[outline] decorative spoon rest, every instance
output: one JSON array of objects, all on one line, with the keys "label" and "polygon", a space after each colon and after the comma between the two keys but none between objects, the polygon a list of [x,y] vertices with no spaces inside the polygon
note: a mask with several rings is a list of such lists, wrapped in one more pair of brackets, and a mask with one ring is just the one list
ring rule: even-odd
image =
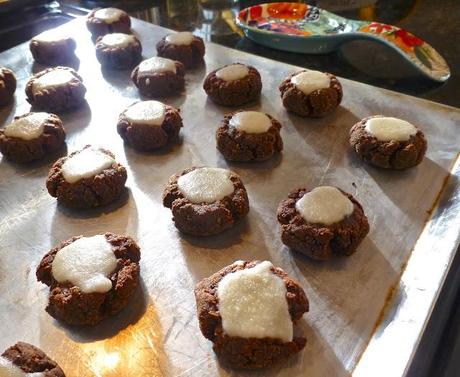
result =
[{"label": "decorative spoon rest", "polygon": [[395,26],[374,22],[350,20],[314,6],[298,3],[281,2],[256,5],[240,11],[236,19],[238,26],[242,28],[247,37],[258,43],[277,49],[294,52],[321,54],[330,52],[336,49],[344,42],[360,39],[370,39],[379,41],[394,49],[405,58],[423,74],[436,81],[443,82],[449,78],[450,72],[448,65],[439,53],[429,44],[405,30]]}]

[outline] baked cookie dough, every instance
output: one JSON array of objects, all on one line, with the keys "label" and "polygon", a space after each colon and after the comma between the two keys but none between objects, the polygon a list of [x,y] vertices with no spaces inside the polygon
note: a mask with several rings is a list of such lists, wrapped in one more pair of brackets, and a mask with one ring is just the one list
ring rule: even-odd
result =
[{"label": "baked cookie dough", "polygon": [[269,115],[261,112],[251,111],[239,111],[232,114],[225,116],[221,126],[217,129],[216,134],[217,148],[227,160],[234,161],[263,161],[268,159],[283,149],[283,143],[280,134],[281,124],[275,119]]},{"label": "baked cookie dough", "polygon": [[247,193],[242,181],[238,175],[226,169],[206,167],[194,167],[172,176],[169,180],[168,184],[163,193],[163,205],[171,209],[175,225],[181,232],[196,236],[208,236],[217,234],[233,226],[240,219],[247,215],[249,208],[249,203]]},{"label": "baked cookie dough", "polygon": [[316,260],[328,260],[332,254],[352,255],[369,231],[369,224],[361,205],[353,196],[335,187],[329,186],[320,186],[310,191],[303,188],[297,189],[291,192],[286,200],[280,203],[277,214],[278,220],[281,225],[281,239],[285,245]]},{"label": "baked cookie dough", "polygon": [[161,39],[156,46],[158,56],[159,56],[182,62],[186,68],[194,67],[202,63],[205,52],[205,46],[202,38],[194,35],[190,32],[179,32],[177,33],[169,34]]},{"label": "baked cookie dough", "polygon": [[77,108],[83,104],[85,100],[86,87],[83,84],[81,76],[70,67],[60,67],[48,68],[36,74],[27,82],[25,90],[27,97],[27,101],[36,109],[53,112],[62,112]]},{"label": "baked cookie dough", "polygon": [[96,51],[96,57],[103,67],[119,69],[130,69],[142,60],[142,48],[139,40],[133,34],[115,33],[111,33],[97,38],[95,47]]},{"label": "baked cookie dough", "polygon": [[20,163],[24,163],[40,159],[61,149],[65,144],[65,131],[60,118],[53,114],[39,112],[37,113],[28,113],[14,118],[13,122],[0,129],[0,152],[9,160]]},{"label": "baked cookie dough", "polygon": [[211,100],[218,104],[225,106],[239,106],[257,100],[260,96],[262,85],[260,74],[254,67],[238,63],[227,65],[208,74],[203,84],[203,88]]},{"label": "baked cookie dough", "polygon": [[110,8],[98,8],[91,11],[87,16],[86,23],[88,29],[94,37],[96,37],[110,33],[130,33],[131,23],[130,17],[125,11],[115,8],[108,7]]},{"label": "baked cookie dough", "polygon": [[52,249],[44,256],[36,270],[37,280],[50,287],[49,301],[46,310],[52,317],[70,325],[95,325],[106,317],[114,315],[127,306],[139,285],[140,265],[140,249],[134,240],[127,236],[121,236],[110,233],[89,237],[77,236],[63,242],[58,246]]},{"label": "baked cookie dough", "polygon": [[135,149],[141,151],[147,151],[157,149],[167,144],[178,137],[180,129],[183,125],[179,110],[171,106],[166,105],[158,101],[151,100],[149,101],[142,101],[134,103],[121,113],[118,120],[117,129],[119,134],[126,143]]},{"label": "baked cookie dough", "polygon": [[13,72],[9,69],[5,67],[0,67],[0,107],[7,105],[13,99],[14,93],[16,89],[16,78]]},{"label": "baked cookie dough", "polygon": [[179,93],[184,89],[185,83],[185,72],[183,64],[177,61],[160,57],[154,57],[143,61],[132,71],[131,78],[141,94],[150,97],[162,97],[174,95]]},{"label": "baked cookie dough", "polygon": [[75,208],[88,208],[101,206],[109,204],[117,199],[125,189],[125,184],[127,177],[127,172],[124,166],[116,162],[113,154],[107,150],[86,145],[82,150],[71,153],[69,156],[61,158],[54,164],[49,173],[46,183],[47,189],[50,195],[57,198],[58,202],[68,207]]},{"label": "baked cookie dough", "polygon": [[322,117],[328,115],[336,109],[342,100],[343,93],[341,84],[335,76],[331,74],[312,70],[304,70],[290,75],[281,83],[279,88],[284,107],[289,111],[303,117]]},{"label": "baked cookie dough", "polygon": [[415,126],[408,122],[401,119],[379,115],[365,118],[360,121],[353,126],[350,132],[350,144],[359,157],[368,163],[382,168],[399,169],[405,169],[418,165],[423,160],[427,147],[427,142],[423,132]]},{"label": "baked cookie dough", "polygon": [[29,45],[30,50],[35,61],[43,65],[55,66],[60,65],[64,65],[76,58],[75,54],[76,44],[75,40],[70,36],[61,32],[53,30],[48,30],[32,38],[32,39]]},{"label": "baked cookie dough", "polygon": [[306,345],[306,338],[293,335],[294,324],[310,309],[304,290],[280,268],[274,267],[270,261],[237,261],[198,283],[195,289],[197,312],[200,328],[204,336],[213,342],[213,348],[222,363],[234,368],[254,369],[267,367],[279,362],[300,351]]},{"label": "baked cookie dough", "polygon": [[0,376],[15,377],[65,377],[64,373],[57,363],[51,359],[40,349],[30,344],[23,342],[19,342],[4,351],[0,358]]}]

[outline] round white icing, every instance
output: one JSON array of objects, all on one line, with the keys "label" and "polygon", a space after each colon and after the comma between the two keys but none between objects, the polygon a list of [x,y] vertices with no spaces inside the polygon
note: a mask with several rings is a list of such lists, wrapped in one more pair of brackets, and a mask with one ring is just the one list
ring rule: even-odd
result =
[{"label": "round white icing", "polygon": [[328,225],[339,222],[352,213],[354,209],[353,203],[341,191],[334,187],[330,186],[320,186],[305,194],[301,199],[297,201],[295,207],[306,222],[313,223]]},{"label": "round white icing", "polygon": [[63,32],[58,32],[54,30],[48,30],[41,33],[34,37],[32,39],[41,42],[50,42],[48,43],[58,42],[66,39],[69,38],[68,35],[61,33]]},{"label": "round white icing", "polygon": [[260,112],[252,111],[244,111],[236,113],[229,121],[229,125],[241,131],[254,134],[267,132],[272,125],[270,118],[265,114]]},{"label": "round white icing", "polygon": [[94,17],[104,21],[104,22],[108,23],[112,23],[118,21],[123,13],[120,9],[109,7],[110,8],[105,8],[97,10],[94,14]]},{"label": "round white icing", "polygon": [[82,179],[92,177],[100,173],[104,170],[112,166],[115,162],[113,158],[100,150],[89,147],[82,150],[66,160],[62,166],[61,171],[64,178],[68,183],[74,183]]},{"label": "round white icing", "polygon": [[60,283],[69,282],[78,287],[85,293],[104,293],[109,291],[112,287],[112,283],[109,277],[115,270],[117,266],[117,260],[110,244],[104,235],[97,235],[92,237],[83,237],[66,246],[57,252],[52,263],[52,274],[55,280]]},{"label": "round white icing", "polygon": [[216,72],[216,76],[221,79],[228,82],[231,81],[239,80],[245,77],[249,74],[249,68],[242,64],[237,64],[239,63],[235,64],[229,65],[221,69],[220,69]]},{"label": "round white icing", "polygon": [[163,124],[165,117],[165,105],[158,101],[150,100],[136,103],[130,106],[124,113],[125,117],[132,123],[139,123],[156,126],[160,126]]},{"label": "round white icing", "polygon": [[0,357],[0,377],[44,377],[44,373],[27,373],[14,364],[9,360],[1,356]]},{"label": "round white icing", "polygon": [[17,138],[25,140],[31,140],[37,138],[42,135],[44,128],[44,123],[49,116],[49,113],[40,112],[36,112],[28,115],[19,119],[15,120],[9,125],[5,126],[4,131],[5,136],[10,137]]},{"label": "round white icing", "polygon": [[308,95],[314,91],[319,89],[330,88],[330,77],[327,75],[325,73],[313,70],[307,70],[296,75],[291,78],[291,82],[300,90],[305,94]]},{"label": "round white icing", "polygon": [[175,33],[167,35],[165,39],[167,42],[176,45],[187,45],[191,44],[192,41],[194,36],[191,32],[177,32],[179,33]]},{"label": "round white icing", "polygon": [[156,73],[171,72],[176,73],[176,65],[174,61],[170,59],[159,57],[152,57],[141,62],[138,69],[139,73]]},{"label": "round white icing", "polygon": [[410,123],[404,120],[392,117],[376,117],[370,119],[366,121],[365,130],[371,134],[381,141],[405,141],[409,140],[409,138],[417,133],[416,127]]},{"label": "round white icing", "polygon": [[212,203],[222,199],[226,196],[232,194],[234,190],[234,186],[230,178],[230,171],[222,168],[214,168],[205,167],[201,168],[198,168],[184,175],[180,176],[177,182],[179,190],[187,199],[193,203]]},{"label": "round white icing", "polygon": [[268,261],[264,261],[252,268],[241,270],[228,274],[219,282],[217,291],[219,302],[219,312],[222,319],[223,332],[230,336],[246,338],[270,338],[279,339],[285,342],[293,341],[293,324],[290,316],[286,297],[287,291],[284,281],[271,271],[272,263]]},{"label": "round white icing", "polygon": [[135,42],[135,39],[133,35],[122,33],[111,33],[103,36],[100,42],[101,43],[109,47],[125,47]]},{"label": "round white icing", "polygon": [[66,85],[71,81],[76,78],[69,70],[61,69],[55,69],[41,76],[33,81],[32,90],[35,93],[39,91],[61,86]]}]

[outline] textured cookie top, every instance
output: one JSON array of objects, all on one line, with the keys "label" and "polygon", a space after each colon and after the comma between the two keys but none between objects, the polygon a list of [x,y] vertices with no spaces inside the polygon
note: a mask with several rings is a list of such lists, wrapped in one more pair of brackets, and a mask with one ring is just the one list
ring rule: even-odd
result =
[{"label": "textured cookie top", "polygon": [[237,63],[235,64],[229,65],[216,71],[216,76],[221,79],[228,82],[242,79],[247,76],[248,76],[249,72],[249,68],[245,65]]},{"label": "textured cookie top", "polygon": [[66,69],[54,69],[33,80],[32,91],[34,94],[40,91],[46,90],[52,88],[68,85],[72,80],[77,79],[70,70]]},{"label": "textured cookie top", "polygon": [[55,280],[60,283],[69,282],[78,287],[85,293],[104,293],[109,291],[112,287],[112,283],[109,277],[115,270],[117,266],[117,260],[110,244],[104,235],[98,235],[91,237],[83,237],[76,240],[63,248],[57,252],[52,263],[52,274]]},{"label": "textured cookie top", "polygon": [[167,35],[165,39],[168,43],[176,45],[189,45],[192,43],[194,36],[191,32],[177,32],[179,33],[175,33]]},{"label": "textured cookie top", "polygon": [[74,183],[82,179],[92,177],[100,173],[104,170],[112,166],[115,162],[114,158],[101,150],[90,147],[82,150],[68,158],[63,164],[61,168],[61,171],[64,178],[68,183]]},{"label": "textured cookie top", "polygon": [[152,57],[141,62],[138,69],[139,73],[156,73],[171,72],[176,73],[176,66],[175,61],[166,58],[158,57]]},{"label": "textured cookie top", "polygon": [[58,32],[54,30],[47,30],[37,35],[32,38],[33,41],[44,42],[48,43],[59,42],[68,39],[69,37],[68,35],[61,32]]},{"label": "textured cookie top", "polygon": [[229,336],[247,338],[270,338],[279,339],[285,342],[293,341],[293,326],[286,298],[287,290],[283,279],[272,272],[273,264],[268,261],[264,261],[251,268],[241,270],[228,274],[219,282],[217,291],[219,302],[219,312],[222,319],[223,332]]},{"label": "textured cookie top", "polygon": [[267,132],[272,125],[271,119],[265,114],[261,112],[253,111],[244,111],[236,113],[232,116],[229,122],[230,126],[247,133],[255,134]]},{"label": "textured cookie top", "polygon": [[152,100],[144,101],[138,102],[130,106],[124,113],[124,115],[129,122],[134,123],[138,123],[150,125],[155,126],[160,126],[163,124],[165,117],[166,109],[164,104],[158,101]]},{"label": "textured cookie top", "polygon": [[330,186],[320,186],[305,194],[295,204],[296,209],[305,221],[311,223],[317,223],[326,225],[330,225],[339,222],[353,213],[354,206],[348,197],[344,195],[341,191],[334,187]]},{"label": "textured cookie top", "polygon": [[417,128],[410,123],[404,120],[392,117],[385,117],[374,117],[367,120],[365,126],[365,130],[369,133],[374,136],[381,141],[405,141],[409,140],[411,136],[415,135],[417,132]]},{"label": "textured cookie top", "polygon": [[44,373],[25,373],[24,371],[9,360],[1,356],[0,357],[0,377],[44,377]]},{"label": "textured cookie top", "polygon": [[134,36],[130,34],[120,33],[111,33],[103,36],[99,42],[109,47],[118,47],[122,48],[135,43],[135,38]]},{"label": "textured cookie top", "polygon": [[43,134],[45,120],[46,121],[49,116],[49,113],[39,112],[35,113],[31,113],[28,115],[15,120],[4,128],[4,135],[8,137],[17,138],[25,140],[31,140],[37,138]]},{"label": "textured cookie top", "polygon": [[222,168],[217,168],[201,167],[181,176],[177,179],[178,188],[183,195],[192,203],[213,203],[224,198],[224,197],[232,194],[234,190],[234,185],[230,178],[230,171]]},{"label": "textured cookie top", "polygon": [[118,21],[123,14],[123,11],[119,9],[111,7],[107,8],[103,8],[96,11],[93,16],[94,17],[98,19],[102,20],[106,23],[112,23]]},{"label": "textured cookie top", "polygon": [[330,88],[330,77],[327,75],[325,73],[313,70],[308,70],[299,73],[291,78],[291,82],[301,91],[305,94],[308,95],[314,91],[319,89]]}]

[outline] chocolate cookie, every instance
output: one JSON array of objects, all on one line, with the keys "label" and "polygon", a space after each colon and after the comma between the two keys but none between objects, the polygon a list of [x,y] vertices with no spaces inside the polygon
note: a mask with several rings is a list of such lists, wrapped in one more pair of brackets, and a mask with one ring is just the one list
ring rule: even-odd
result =
[{"label": "chocolate cookie", "polygon": [[332,186],[321,186],[309,191],[302,188],[292,191],[286,200],[280,203],[277,216],[281,226],[281,239],[285,245],[314,259],[321,260],[328,260],[332,254],[351,255],[365,237],[369,231],[368,221],[360,204],[353,196]]},{"label": "chocolate cookie", "polygon": [[29,45],[33,57],[35,61],[43,65],[55,66],[60,65],[64,65],[76,58],[75,54],[76,44],[75,40],[67,34],[53,30],[48,30],[32,38]]},{"label": "chocolate cookie", "polygon": [[231,227],[240,219],[247,215],[249,208],[249,203],[246,190],[243,183],[238,175],[226,169],[202,167],[198,168],[193,167],[173,176],[169,179],[168,184],[163,193],[163,205],[171,209],[175,225],[182,233],[198,236],[208,236],[217,234]]},{"label": "chocolate cookie", "polygon": [[86,92],[86,88],[83,84],[82,79],[72,68],[66,67],[55,67],[46,69],[36,74],[27,82],[25,90],[27,97],[27,101],[34,107],[32,108],[53,112],[62,112],[80,107],[85,102],[84,97]]},{"label": "chocolate cookie", "polygon": [[234,161],[263,161],[268,159],[283,149],[283,143],[280,134],[281,124],[269,115],[260,112],[250,111],[239,111],[225,116],[221,126],[217,129],[216,134],[217,148],[227,160]]},{"label": "chocolate cookie", "polygon": [[139,63],[142,59],[142,48],[139,40],[134,35],[119,33],[111,33],[97,38],[95,47],[96,51],[96,56],[101,65],[105,67],[119,69],[128,69]]},{"label": "chocolate cookie", "polygon": [[173,107],[169,106],[157,101],[141,101],[133,104],[120,114],[118,121],[117,128],[119,134],[127,144],[131,145],[135,149],[142,151],[154,150],[163,146],[177,138],[181,127],[183,126],[181,117],[178,110]]},{"label": "chocolate cookie", "polygon": [[6,105],[13,99],[14,93],[16,89],[16,78],[13,72],[9,69],[5,67],[0,67],[0,107]]},{"label": "chocolate cookie", "polygon": [[322,117],[327,115],[336,109],[342,100],[343,93],[341,84],[333,74],[316,71],[305,70],[291,74],[281,84],[279,88],[283,104],[286,109],[302,117]]},{"label": "chocolate cookie", "polygon": [[157,43],[156,47],[158,56],[159,56],[182,62],[187,69],[198,65],[202,63],[205,52],[205,46],[202,38],[195,36],[189,32],[177,32],[179,33],[170,34],[164,37]]},{"label": "chocolate cookie", "polygon": [[198,283],[195,289],[197,312],[200,328],[204,336],[213,342],[213,348],[220,360],[225,364],[233,368],[254,369],[268,367],[285,359],[303,349],[307,339],[293,335],[293,326],[310,307],[304,290],[280,268],[274,267],[269,261],[237,261]]},{"label": "chocolate cookie", "polygon": [[61,149],[65,144],[65,131],[59,117],[53,114],[45,113],[29,113],[15,117],[13,122],[0,130],[0,151],[4,156],[12,161],[20,163],[24,163],[40,159]]},{"label": "chocolate cookie", "polygon": [[400,119],[379,115],[365,118],[353,126],[350,132],[350,144],[357,154],[366,162],[379,167],[395,169],[406,169],[417,165],[423,160],[427,147],[427,141],[422,131],[410,123]]},{"label": "chocolate cookie", "polygon": [[26,373],[27,375],[37,373],[44,377],[65,377],[64,373],[57,363],[51,359],[40,349],[30,344],[23,342],[19,342],[4,351],[0,358],[0,376],[18,376]]},{"label": "chocolate cookie", "polygon": [[259,72],[253,67],[237,63],[235,64],[227,65],[208,74],[203,84],[203,87],[208,96],[216,103],[225,106],[239,106],[254,101],[259,98],[261,92],[262,86],[261,78]]},{"label": "chocolate cookie", "polygon": [[66,206],[73,208],[88,208],[106,205],[116,200],[124,191],[127,174],[125,167],[115,161],[114,155],[109,151],[101,148],[97,148],[87,145],[81,150],[71,153],[69,156],[61,158],[54,164],[50,171],[46,182],[46,186],[50,195],[57,198],[58,202]]},{"label": "chocolate cookie", "polygon": [[185,72],[183,64],[179,62],[159,57],[154,57],[141,62],[132,72],[131,77],[134,83],[142,95],[149,97],[162,97],[174,95],[179,93],[184,89],[185,83]]},{"label": "chocolate cookie", "polygon": [[50,287],[49,301],[46,310],[50,315],[56,319],[71,325],[95,325],[106,317],[114,315],[127,306],[139,285],[140,265],[140,250],[133,238],[108,233],[91,237],[77,236],[63,242],[58,246],[52,249],[44,256],[36,270],[37,280]]},{"label": "chocolate cookie", "polygon": [[89,13],[86,20],[86,24],[88,29],[94,37],[96,37],[110,33],[130,33],[131,23],[130,17],[125,11],[115,8],[96,8]]}]

